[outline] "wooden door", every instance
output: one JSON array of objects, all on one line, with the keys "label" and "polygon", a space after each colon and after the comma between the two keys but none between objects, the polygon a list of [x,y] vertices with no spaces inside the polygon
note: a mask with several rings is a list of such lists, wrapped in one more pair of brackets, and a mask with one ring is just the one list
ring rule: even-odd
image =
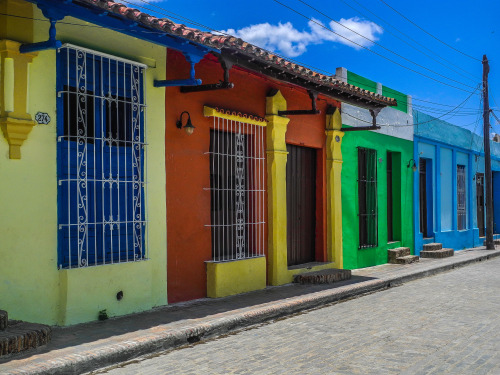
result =
[{"label": "wooden door", "polygon": [[426,170],[426,159],[420,157],[419,164],[419,201],[420,217],[419,215],[420,223],[420,230],[424,238],[428,237],[427,216],[427,183],[426,179],[427,175]]},{"label": "wooden door", "polygon": [[476,173],[476,191],[477,213],[477,225],[479,229],[479,236],[484,238],[485,234],[485,222],[484,199],[484,173]]},{"label": "wooden door", "polygon": [[316,149],[291,145],[287,145],[288,156],[287,163],[287,228],[288,266],[311,262],[315,260],[315,239],[316,217]]}]

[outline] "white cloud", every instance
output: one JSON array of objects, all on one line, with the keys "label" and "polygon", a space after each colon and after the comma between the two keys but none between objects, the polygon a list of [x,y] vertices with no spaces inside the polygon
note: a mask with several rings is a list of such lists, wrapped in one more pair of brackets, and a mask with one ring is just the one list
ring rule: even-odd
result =
[{"label": "white cloud", "polygon": [[332,20],[329,24],[330,28],[336,35],[318,24],[324,25],[317,20],[309,21],[309,26],[316,35],[323,40],[341,43],[360,50],[362,47],[367,47],[373,44],[370,40],[374,41],[378,41],[378,34],[382,34],[383,31],[381,27],[374,23],[369,21],[363,20],[357,17],[347,19],[341,18],[337,23]]},{"label": "white cloud", "polygon": [[263,48],[273,51],[279,51],[288,56],[293,57],[303,54],[306,50],[307,45],[314,42],[315,37],[312,33],[296,30],[290,22],[283,24],[273,25],[265,23],[254,25],[237,30],[230,29],[225,32],[240,38],[246,41],[257,45]]},{"label": "white cloud", "polygon": [[348,41],[340,36],[341,35],[346,38],[362,46],[369,47],[372,43],[356,33],[358,33],[372,40],[378,40],[378,35],[382,33],[382,28],[374,23],[354,17],[349,19],[342,18],[337,22],[354,31],[351,31],[332,21],[329,25],[331,30],[338,34],[338,36],[332,32],[318,20],[308,22],[309,31],[299,31],[289,22],[282,24],[274,25],[267,23],[263,23],[249,26],[238,30],[232,29],[224,31],[224,33],[230,34],[257,45],[268,50],[282,53],[289,57],[296,57],[306,52],[308,45],[321,43],[326,41],[340,43],[347,45],[356,49],[360,49],[361,47]]}]

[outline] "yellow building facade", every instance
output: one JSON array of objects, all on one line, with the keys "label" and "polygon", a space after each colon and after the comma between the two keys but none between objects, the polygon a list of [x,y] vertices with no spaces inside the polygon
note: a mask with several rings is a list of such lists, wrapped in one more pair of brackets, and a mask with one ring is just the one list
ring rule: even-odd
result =
[{"label": "yellow building facade", "polygon": [[[111,317],[145,310],[167,303],[166,282],[166,240],[164,110],[165,97],[164,89],[153,87],[154,79],[164,79],[167,48],[69,17],[64,17],[64,23],[57,24],[57,40],[95,52],[95,56],[105,56],[113,61],[137,63],[144,68],[143,85],[146,100],[142,117],[147,145],[144,152],[143,173],[147,178],[144,213],[148,235],[143,239],[147,254],[138,261],[116,262],[92,266],[61,267],[58,257],[58,238],[61,227],[58,217],[58,193],[61,183],[58,173],[58,142],[62,141],[58,133],[57,50],[50,49],[29,53],[19,53],[21,44],[45,41],[49,34],[49,25],[41,11],[31,3],[15,0],[0,0],[0,33],[0,125],[2,130],[0,144],[0,260],[0,308],[7,310],[11,318],[54,325],[68,325],[97,319],[100,311]],[[42,116],[41,124],[34,121],[37,115]]]}]

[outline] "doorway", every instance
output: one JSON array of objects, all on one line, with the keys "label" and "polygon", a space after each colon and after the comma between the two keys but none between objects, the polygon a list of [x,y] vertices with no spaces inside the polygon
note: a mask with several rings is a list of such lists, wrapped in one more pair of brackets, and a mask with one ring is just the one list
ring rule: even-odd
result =
[{"label": "doorway", "polygon": [[420,223],[420,230],[424,238],[429,238],[433,237],[433,213],[432,190],[432,163],[431,159],[421,158],[419,160],[419,209],[420,215],[419,219]]},{"label": "doorway", "polygon": [[476,173],[476,194],[477,216],[477,224],[479,231],[479,237],[485,237],[485,216],[484,183],[484,173]]},{"label": "doorway", "polygon": [[316,217],[316,150],[311,148],[292,145],[287,145],[288,156],[287,163],[286,185],[287,195],[287,262],[288,266],[292,266],[315,261],[315,239]]}]

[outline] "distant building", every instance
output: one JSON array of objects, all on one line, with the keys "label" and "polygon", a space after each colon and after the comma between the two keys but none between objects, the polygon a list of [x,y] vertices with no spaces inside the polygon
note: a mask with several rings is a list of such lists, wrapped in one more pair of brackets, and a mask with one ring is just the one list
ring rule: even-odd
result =
[{"label": "distant building", "polygon": [[[414,202],[415,248],[417,255],[421,251],[425,243],[435,242],[442,243],[444,247],[460,250],[482,245],[485,238],[485,192],[483,138],[468,130],[418,111],[414,111],[415,130],[414,145],[414,155],[418,168],[418,175],[414,181]],[[500,197],[500,145],[492,140],[491,145],[493,179],[494,227],[495,239],[500,233]]]}]

